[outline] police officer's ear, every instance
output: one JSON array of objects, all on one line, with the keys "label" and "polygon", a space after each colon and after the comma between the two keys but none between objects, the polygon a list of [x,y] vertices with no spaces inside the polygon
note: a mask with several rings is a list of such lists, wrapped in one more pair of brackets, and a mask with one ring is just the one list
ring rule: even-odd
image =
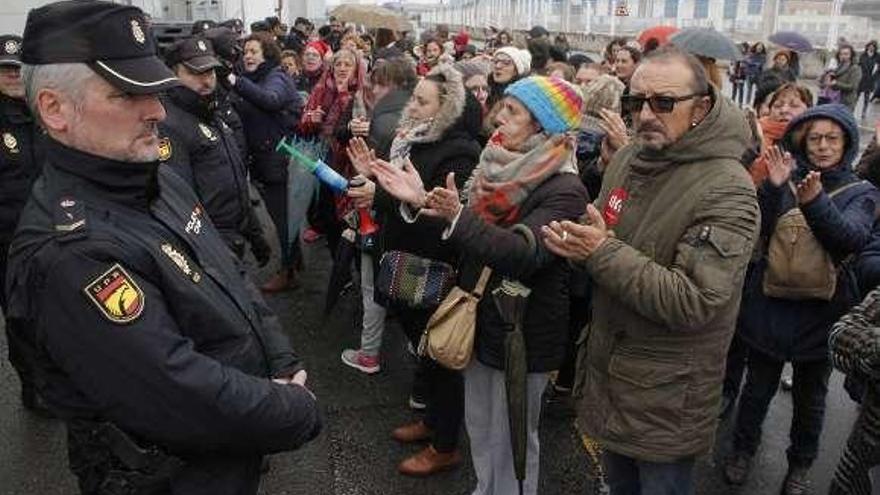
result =
[{"label": "police officer's ear", "polygon": [[59,91],[51,89],[44,88],[39,90],[36,96],[36,110],[45,129],[50,132],[66,132],[72,122],[71,118],[75,113],[76,109],[72,101]]}]

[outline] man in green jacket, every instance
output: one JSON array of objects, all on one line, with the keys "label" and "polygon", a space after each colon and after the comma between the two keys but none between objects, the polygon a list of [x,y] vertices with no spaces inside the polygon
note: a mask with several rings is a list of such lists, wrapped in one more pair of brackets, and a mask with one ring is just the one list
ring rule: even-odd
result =
[{"label": "man in green jacket", "polygon": [[578,422],[582,431],[601,443],[606,451],[604,461],[612,494],[692,494],[694,458],[711,450],[719,410],[726,352],[735,328],[745,270],[759,231],[759,211],[752,183],[740,160],[750,143],[750,130],[743,114],[708,83],[703,69],[695,58],[671,46],[656,51],[644,59],[631,80],[631,94],[622,98],[622,111],[632,114],[637,139],[617,153],[607,169],[599,198],[589,206],[582,225],[571,222],[552,223],[543,229],[548,249],[583,265],[594,281],[592,322],[583,333],[577,390],[582,396]]}]

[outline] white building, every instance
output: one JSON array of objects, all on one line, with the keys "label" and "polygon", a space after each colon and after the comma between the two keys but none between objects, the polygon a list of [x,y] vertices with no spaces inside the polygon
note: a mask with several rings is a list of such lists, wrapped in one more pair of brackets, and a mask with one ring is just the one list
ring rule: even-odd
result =
[{"label": "white building", "polygon": [[[878,23],[865,16],[831,15],[835,4],[843,4],[840,0],[787,1],[781,0],[441,0],[441,5],[423,18],[431,22],[446,22],[471,26],[491,25],[524,30],[539,23],[552,31],[634,34],[647,27],[663,24],[685,27],[694,26],[713,27],[745,39],[760,39],[767,33],[779,30],[799,31],[818,45],[824,45],[830,37],[836,40],[835,32],[851,41],[866,41],[877,35]],[[629,14],[625,16],[614,15],[624,9]]]}]

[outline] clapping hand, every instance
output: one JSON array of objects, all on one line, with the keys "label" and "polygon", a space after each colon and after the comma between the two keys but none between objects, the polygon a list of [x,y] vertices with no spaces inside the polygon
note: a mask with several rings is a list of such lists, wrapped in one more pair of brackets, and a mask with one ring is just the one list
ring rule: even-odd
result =
[{"label": "clapping hand", "polygon": [[455,174],[451,171],[446,178],[446,188],[436,187],[427,193],[425,209],[421,210],[423,214],[430,216],[442,218],[451,223],[459,213],[462,207],[459,196],[459,192],[455,182]]},{"label": "clapping hand", "polygon": [[794,167],[794,160],[789,152],[784,152],[776,145],[765,150],[764,155],[767,163],[768,171],[768,179],[774,186],[779,187],[789,181]]},{"label": "clapping hand", "polygon": [[372,177],[371,163],[376,159],[375,151],[369,148],[364,139],[359,137],[355,137],[350,140],[346,149],[347,154],[353,166],[359,175],[366,177]]},{"label": "clapping hand", "polygon": [[399,169],[384,160],[376,159],[371,162],[371,170],[384,190],[397,199],[407,203],[416,208],[423,208],[426,203],[426,193],[421,178],[408,157],[405,160],[403,169]]},{"label": "clapping hand", "polygon": [[796,190],[799,205],[804,205],[809,203],[818,197],[822,190],[821,173],[817,171],[811,171],[804,180],[797,184]]},{"label": "clapping hand", "polygon": [[559,256],[576,261],[583,261],[590,257],[612,234],[607,228],[604,220],[599,212],[593,205],[589,204],[586,211],[586,217],[589,224],[583,225],[570,221],[554,221],[542,228],[545,246],[553,253]]},{"label": "clapping hand", "polygon": [[616,151],[623,147],[630,142],[625,123],[619,113],[603,108],[599,112],[602,117],[602,121],[598,124],[606,134],[607,141],[611,148]]}]

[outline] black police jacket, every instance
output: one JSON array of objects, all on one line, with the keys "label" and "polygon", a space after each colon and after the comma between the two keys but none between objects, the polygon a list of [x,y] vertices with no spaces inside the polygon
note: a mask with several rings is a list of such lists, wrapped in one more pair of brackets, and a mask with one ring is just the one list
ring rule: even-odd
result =
[{"label": "black police jacket", "polygon": [[234,133],[212,103],[185,87],[170,89],[163,102],[168,117],[160,124],[160,134],[164,137],[160,149],[160,158],[191,185],[204,206],[212,222],[227,242],[237,252],[243,252],[243,239],[249,238],[253,225],[257,224],[249,197],[247,173]]},{"label": "black police jacket", "polygon": [[37,388],[52,409],[66,419],[108,420],[134,437],[154,443],[187,461],[174,478],[175,493],[255,493],[259,474],[259,455],[297,448],[317,435],[320,429],[318,406],[308,389],[295,385],[278,385],[268,377],[290,375],[302,367],[281,333],[278,322],[244,274],[244,267],[231,255],[189,187],[165,165],[116,162],[75,151],[47,138],[47,158],[42,177],[36,181],[10,249],[9,316],[35,355]]},{"label": "black police jacket", "polygon": [[8,244],[17,224],[19,215],[25,204],[31,185],[40,172],[40,158],[43,148],[38,144],[43,135],[24,101],[13,99],[5,95],[0,94],[0,159],[0,245]]}]

